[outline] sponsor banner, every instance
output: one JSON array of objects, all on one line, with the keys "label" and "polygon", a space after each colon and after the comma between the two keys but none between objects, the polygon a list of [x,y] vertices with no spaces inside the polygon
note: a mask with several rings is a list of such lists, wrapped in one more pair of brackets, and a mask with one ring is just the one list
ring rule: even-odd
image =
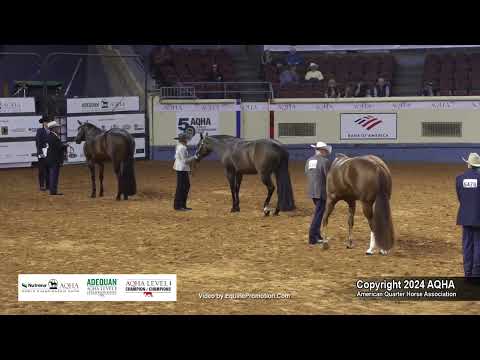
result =
[{"label": "sponsor banner", "polygon": [[382,139],[397,139],[397,114],[390,114],[370,113],[362,114],[357,113],[353,114],[340,114],[341,130],[341,135],[340,140],[359,140]]},{"label": "sponsor banner", "polygon": [[145,133],[145,113],[138,113],[136,114],[122,114],[100,115],[81,116],[75,117],[69,116],[67,119],[67,137],[75,137],[77,134],[79,125],[78,121],[84,122],[88,122],[96,126],[105,131],[115,128],[120,128],[125,130],[132,134],[141,134]]},{"label": "sponsor banner", "polygon": [[18,301],[176,301],[176,274],[136,274],[132,275],[122,274],[19,274],[18,279]]},{"label": "sponsor banner", "polygon": [[42,126],[39,123],[40,116],[2,116],[0,119],[0,139],[6,138],[25,137],[35,137],[37,129]]},{"label": "sponsor banner", "polygon": [[270,104],[270,110],[279,112],[302,111],[311,111],[309,112],[326,111],[344,112],[349,111],[388,111],[411,110],[423,109],[434,110],[480,110],[480,101],[465,101],[421,101],[407,102],[357,102],[353,103],[341,102],[307,103],[300,103]]},{"label": "sponsor banner", "polygon": [[200,133],[207,133],[210,135],[219,135],[219,123],[218,119],[219,115],[218,112],[184,112],[176,114],[176,135],[185,132],[192,137],[189,143],[191,145],[196,145],[200,140]]},{"label": "sponsor banner", "polygon": [[[70,146],[68,150],[67,159],[67,163],[77,163],[86,161],[83,148],[84,148],[84,142],[77,144],[73,141],[74,142],[67,142]],[[145,144],[145,138],[135,138],[135,158],[144,158],[146,153]]]},{"label": "sponsor banner", "polygon": [[244,102],[246,103],[241,103],[241,110],[247,112],[269,111],[269,105],[268,103],[254,102]]},{"label": "sponsor banner", "polygon": [[233,103],[228,103],[226,104],[157,104],[153,107],[155,112],[232,112],[241,110],[241,106],[237,104]]},{"label": "sponsor banner", "polygon": [[86,113],[109,112],[140,111],[140,106],[139,97],[137,96],[117,97],[93,98],[71,98],[67,99],[67,113]]},{"label": "sponsor banner", "polygon": [[17,97],[13,98],[0,98],[0,114],[9,113],[35,113],[35,102],[34,98],[28,98]]},{"label": "sponsor banner", "polygon": [[23,142],[0,142],[0,164],[9,163],[29,163],[38,161],[35,141],[27,141]]}]

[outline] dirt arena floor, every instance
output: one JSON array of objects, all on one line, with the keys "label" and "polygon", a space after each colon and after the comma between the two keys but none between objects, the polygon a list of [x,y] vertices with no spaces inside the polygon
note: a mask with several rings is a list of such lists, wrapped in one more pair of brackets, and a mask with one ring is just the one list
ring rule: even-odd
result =
[{"label": "dirt arena floor", "polygon": [[[389,164],[393,175],[393,217],[397,236],[396,249],[389,255],[368,257],[364,254],[369,244],[368,225],[358,205],[354,233],[355,249],[347,250],[344,245],[347,229],[347,205],[339,202],[330,221],[331,248],[327,251],[307,246],[308,230],[313,208],[311,201],[305,197],[304,163],[293,162],[290,167],[298,209],[291,213],[283,213],[278,217],[263,217],[261,210],[266,190],[257,176],[244,176],[241,192],[241,213],[230,214],[230,192],[221,167],[217,162],[203,161],[193,177],[189,204],[193,212],[179,213],[172,211],[175,175],[170,162],[137,162],[138,195],[127,202],[114,201],[116,187],[110,165],[106,167],[106,194],[104,198],[91,199],[88,170],[84,165],[63,167],[59,186],[65,197],[51,197],[37,190],[36,169],[0,170],[0,210],[1,222],[0,243],[1,271],[0,314],[480,314],[480,303],[443,301],[439,302],[368,300],[356,299],[355,281],[360,278],[379,276],[462,276],[461,231],[455,224],[457,207],[454,183],[455,175],[464,170],[462,165]],[[109,302],[17,302],[17,275],[21,273],[83,273],[150,274],[177,273],[177,303]],[[200,298],[200,293],[288,293],[288,298],[272,300],[205,300]]]}]

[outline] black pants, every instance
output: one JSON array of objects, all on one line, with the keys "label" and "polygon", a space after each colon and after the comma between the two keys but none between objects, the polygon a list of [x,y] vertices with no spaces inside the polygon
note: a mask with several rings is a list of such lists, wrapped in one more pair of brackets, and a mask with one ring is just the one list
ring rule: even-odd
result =
[{"label": "black pants", "polygon": [[314,244],[323,239],[322,238],[320,233],[320,229],[323,216],[325,209],[326,201],[323,199],[315,199],[314,197],[313,201],[315,205],[315,210],[309,232],[309,243]]},{"label": "black pants", "polygon": [[39,185],[41,189],[44,188],[48,189],[49,187],[49,175],[48,166],[47,162],[45,158],[40,158],[38,162],[38,175]]},{"label": "black pants", "polygon": [[464,226],[463,229],[463,241],[462,241],[464,265],[464,271],[465,277],[480,277],[480,228],[468,226]]},{"label": "black pants", "polygon": [[56,165],[50,165],[48,169],[49,169],[49,186],[50,194],[56,194],[58,190],[58,182],[60,171],[60,165],[54,164]]},{"label": "black pants", "polygon": [[174,203],[174,209],[180,209],[188,207],[186,206],[190,186],[189,175],[189,171],[176,171],[177,175],[177,184]]}]

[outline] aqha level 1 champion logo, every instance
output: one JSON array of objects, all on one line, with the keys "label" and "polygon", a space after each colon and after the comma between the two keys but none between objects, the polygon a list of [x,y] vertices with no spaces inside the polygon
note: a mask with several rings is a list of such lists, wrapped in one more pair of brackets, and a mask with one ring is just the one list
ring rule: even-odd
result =
[{"label": "aqha level 1 champion logo", "polygon": [[127,280],[126,284],[125,293],[142,293],[146,297],[153,297],[155,293],[170,293],[172,290],[172,280],[154,279],[143,280],[139,279],[140,280]]},{"label": "aqha level 1 champion logo", "polygon": [[91,278],[87,280],[87,295],[98,296],[109,296],[117,294],[117,285],[118,279],[114,278]]}]

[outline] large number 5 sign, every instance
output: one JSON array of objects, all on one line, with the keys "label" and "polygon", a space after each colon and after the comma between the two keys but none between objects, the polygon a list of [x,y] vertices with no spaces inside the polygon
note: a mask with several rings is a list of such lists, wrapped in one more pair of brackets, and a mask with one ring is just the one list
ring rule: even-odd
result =
[{"label": "large number 5 sign", "polygon": [[193,138],[194,137],[196,132],[194,127],[190,125],[189,124],[189,118],[179,118],[178,123],[178,129],[182,131],[187,134],[190,138]]}]

